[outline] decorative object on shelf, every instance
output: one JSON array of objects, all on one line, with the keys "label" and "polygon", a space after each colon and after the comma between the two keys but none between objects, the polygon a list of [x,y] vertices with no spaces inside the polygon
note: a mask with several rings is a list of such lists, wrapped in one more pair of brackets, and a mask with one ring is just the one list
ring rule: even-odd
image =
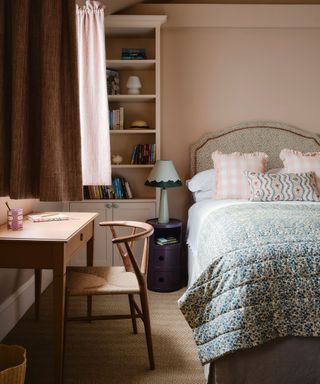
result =
[{"label": "decorative object on shelf", "polygon": [[134,148],[131,159],[131,164],[154,164],[155,162],[156,157],[155,148],[155,144],[136,144]]},{"label": "decorative object on shelf", "polygon": [[169,223],[169,215],[167,193],[167,188],[177,187],[182,185],[180,178],[171,160],[158,160],[149,175],[145,183],[146,186],[150,186],[154,187],[161,188],[160,204],[159,209],[158,223],[165,224]]},{"label": "decorative object on shelf", "polygon": [[119,72],[116,70],[107,68],[107,89],[108,95],[116,95],[120,94],[120,87]]},{"label": "decorative object on shelf", "polygon": [[112,154],[112,163],[117,165],[121,164],[123,160],[122,156],[118,154],[114,154],[113,156]]},{"label": "decorative object on shelf", "polygon": [[140,79],[138,76],[129,76],[128,80],[126,85],[128,89],[128,94],[133,95],[141,94],[140,93],[140,88],[142,87]]},{"label": "decorative object on shelf", "polygon": [[148,123],[146,121],[140,120],[137,120],[133,121],[130,125],[130,129],[148,129],[149,127]]},{"label": "decorative object on shelf", "polygon": [[144,48],[122,48],[122,52],[121,57],[122,60],[142,60],[146,59],[146,53]]}]

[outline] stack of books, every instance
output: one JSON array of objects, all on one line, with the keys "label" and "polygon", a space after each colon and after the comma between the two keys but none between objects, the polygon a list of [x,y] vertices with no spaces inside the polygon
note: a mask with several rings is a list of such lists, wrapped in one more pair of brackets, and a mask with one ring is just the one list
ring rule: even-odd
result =
[{"label": "stack of books", "polygon": [[124,129],[124,109],[123,107],[119,107],[121,108],[109,111],[109,126],[111,130],[115,130]]},{"label": "stack of books", "polygon": [[169,237],[165,238],[161,237],[156,239],[156,243],[161,246],[168,245],[170,245],[178,243],[178,240],[174,237]]},{"label": "stack of books", "polygon": [[155,144],[136,144],[134,148],[131,159],[131,164],[154,164],[156,159]]},{"label": "stack of books", "polygon": [[94,199],[94,200],[105,199],[132,199],[133,197],[131,189],[129,183],[126,179],[119,177],[114,177],[112,180],[112,186],[100,185],[95,186],[91,185],[83,186],[83,192],[85,200],[89,200]]},{"label": "stack of books", "polygon": [[124,60],[142,60],[146,59],[146,53],[144,48],[122,48],[122,52],[121,59]]}]

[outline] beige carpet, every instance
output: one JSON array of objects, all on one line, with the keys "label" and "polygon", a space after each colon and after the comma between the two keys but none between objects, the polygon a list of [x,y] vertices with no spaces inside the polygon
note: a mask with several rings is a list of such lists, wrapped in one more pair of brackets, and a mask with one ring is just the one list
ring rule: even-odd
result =
[{"label": "beige carpet", "polygon": [[[160,293],[150,292],[149,297],[156,368],[155,372],[148,370],[148,359],[143,327],[139,319],[139,335],[132,334],[131,320],[97,321],[92,323],[68,322],[67,330],[64,383],[91,384],[180,384],[204,384],[203,370],[199,362],[191,331],[184,319],[177,306],[177,299],[182,295],[183,291],[168,293]],[[32,307],[4,341],[5,343],[23,345],[27,350],[27,378],[26,383],[35,384],[45,384],[53,382],[52,356],[53,352],[52,313],[52,303],[51,288],[42,295],[41,310],[41,319],[38,323],[34,321]],[[127,297],[103,297],[94,299],[94,308],[98,314],[107,309],[108,313],[116,312],[128,313]],[[85,299],[72,298],[70,302],[70,314],[85,312]]]}]

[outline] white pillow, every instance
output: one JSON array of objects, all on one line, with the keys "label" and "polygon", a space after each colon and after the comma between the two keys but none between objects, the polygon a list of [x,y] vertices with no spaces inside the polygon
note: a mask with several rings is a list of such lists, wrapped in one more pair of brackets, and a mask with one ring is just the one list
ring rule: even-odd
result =
[{"label": "white pillow", "polygon": [[213,200],[213,190],[209,190],[207,191],[199,191],[193,192],[193,198],[195,202],[199,202],[205,200]]},{"label": "white pillow", "polygon": [[213,169],[208,169],[210,170],[202,171],[194,175],[191,179],[186,181],[188,189],[192,192],[203,191],[212,191],[212,195],[215,188],[215,170]]}]

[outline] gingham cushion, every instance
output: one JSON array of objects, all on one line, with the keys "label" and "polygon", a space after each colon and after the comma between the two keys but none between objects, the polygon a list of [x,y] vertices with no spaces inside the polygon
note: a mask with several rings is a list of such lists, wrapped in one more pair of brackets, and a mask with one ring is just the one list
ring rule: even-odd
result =
[{"label": "gingham cushion", "polygon": [[216,190],[214,198],[217,199],[249,199],[250,191],[248,180],[243,171],[262,172],[266,172],[266,165],[268,157],[266,153],[259,152],[244,154],[237,152],[229,154],[224,154],[219,151],[212,152],[212,158],[216,172]]},{"label": "gingham cushion", "polygon": [[294,173],[259,173],[246,171],[244,172],[248,179],[250,186],[250,196],[249,200],[254,201],[261,201],[265,202],[274,201],[320,201],[320,196],[315,181],[315,175],[313,172],[299,173],[298,174]]},{"label": "gingham cushion", "polygon": [[283,162],[284,166],[284,171],[287,173],[293,173],[314,172],[316,175],[316,181],[318,190],[320,191],[320,152],[315,152],[303,153],[298,151],[287,149],[283,149],[280,153],[280,158]]}]

